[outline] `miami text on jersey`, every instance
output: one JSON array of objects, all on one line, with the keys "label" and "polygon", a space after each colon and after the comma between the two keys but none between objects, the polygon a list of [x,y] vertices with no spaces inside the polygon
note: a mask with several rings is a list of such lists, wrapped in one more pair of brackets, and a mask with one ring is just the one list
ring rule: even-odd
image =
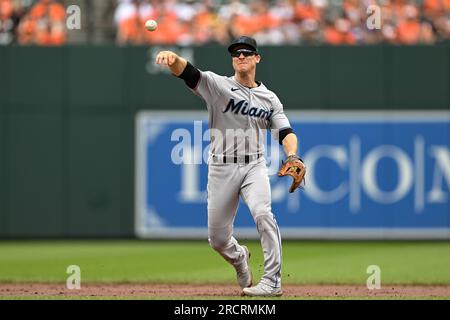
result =
[{"label": "miami text on jersey", "polygon": [[239,111],[242,115],[248,115],[248,116],[260,118],[269,121],[273,113],[273,109],[270,112],[263,109],[254,107],[248,108],[248,102],[244,100],[242,100],[235,104],[235,103],[234,99],[230,99],[230,100],[226,108],[223,112],[224,113],[228,112],[229,111],[233,112],[238,115]]}]

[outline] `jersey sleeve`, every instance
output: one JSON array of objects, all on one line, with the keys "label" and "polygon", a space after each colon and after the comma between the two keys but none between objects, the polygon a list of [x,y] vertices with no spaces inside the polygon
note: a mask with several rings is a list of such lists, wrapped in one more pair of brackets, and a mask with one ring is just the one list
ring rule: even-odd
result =
[{"label": "jersey sleeve", "polygon": [[274,139],[278,140],[281,145],[282,141],[287,134],[293,132],[289,121],[283,109],[283,105],[281,103],[278,98],[275,98],[273,110],[273,114],[270,120],[270,127],[272,135]]},{"label": "jersey sleeve", "polygon": [[270,120],[270,129],[272,130],[276,130],[280,131],[284,129],[291,128],[290,123],[287,117],[284,112],[283,107],[283,106],[277,97],[274,98],[273,112],[272,116]]},{"label": "jersey sleeve", "polygon": [[222,77],[210,71],[200,71],[200,78],[198,83],[196,87],[192,89],[194,92],[209,104],[212,104],[218,99],[220,91],[219,87],[219,83]]}]

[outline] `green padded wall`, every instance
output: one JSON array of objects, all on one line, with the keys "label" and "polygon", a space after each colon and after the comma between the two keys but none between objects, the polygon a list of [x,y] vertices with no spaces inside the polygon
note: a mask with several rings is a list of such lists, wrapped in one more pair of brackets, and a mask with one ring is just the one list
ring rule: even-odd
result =
[{"label": "green padded wall", "polygon": [[[143,109],[172,110],[206,110],[203,101],[191,93],[181,80],[167,72],[163,72],[153,64],[156,53],[165,48],[151,47],[80,46],[56,48],[22,47],[0,47],[0,237],[133,237],[134,209],[134,118],[137,111]],[[286,109],[400,109],[407,110],[450,109],[450,46],[390,46],[336,47],[324,46],[302,47],[261,47],[262,61],[258,66],[257,77],[279,96]],[[231,58],[224,47],[211,46],[175,49],[203,70],[210,70],[223,75],[232,75]]]}]

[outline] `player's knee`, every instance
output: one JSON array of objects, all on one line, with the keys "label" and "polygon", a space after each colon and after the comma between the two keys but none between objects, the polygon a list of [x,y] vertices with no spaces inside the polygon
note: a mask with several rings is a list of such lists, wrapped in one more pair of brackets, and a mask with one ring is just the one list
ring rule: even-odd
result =
[{"label": "player's knee", "polygon": [[224,235],[210,235],[209,239],[209,243],[212,248],[217,251],[220,251],[226,247],[229,243],[230,239]]},{"label": "player's knee", "polygon": [[277,231],[278,229],[276,221],[274,218],[272,213],[268,214],[263,214],[256,216],[255,221],[257,228],[258,232],[260,233],[266,231]]},{"label": "player's knee", "polygon": [[272,215],[271,211],[271,207],[270,202],[266,202],[262,201],[250,206],[249,207],[253,217],[255,217],[267,215],[271,216]]}]

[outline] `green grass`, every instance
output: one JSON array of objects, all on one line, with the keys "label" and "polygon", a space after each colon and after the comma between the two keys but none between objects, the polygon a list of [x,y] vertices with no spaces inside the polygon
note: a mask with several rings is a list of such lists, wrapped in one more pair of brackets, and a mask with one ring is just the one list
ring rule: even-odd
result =
[{"label": "green grass", "polygon": [[[234,270],[216,253],[211,249],[206,241],[185,241],[181,242],[143,241],[25,241],[19,242],[3,241],[0,245],[0,282],[65,282],[67,278],[66,270],[69,265],[81,266],[82,282],[155,282],[178,283],[235,283]],[[368,276],[366,270],[369,265],[378,265],[381,269],[382,284],[450,284],[450,242],[334,242],[284,241],[283,246],[283,283],[300,284],[364,284]],[[263,267],[262,253],[259,242],[242,242],[248,245],[252,253],[251,265],[255,279],[262,275]]]}]

